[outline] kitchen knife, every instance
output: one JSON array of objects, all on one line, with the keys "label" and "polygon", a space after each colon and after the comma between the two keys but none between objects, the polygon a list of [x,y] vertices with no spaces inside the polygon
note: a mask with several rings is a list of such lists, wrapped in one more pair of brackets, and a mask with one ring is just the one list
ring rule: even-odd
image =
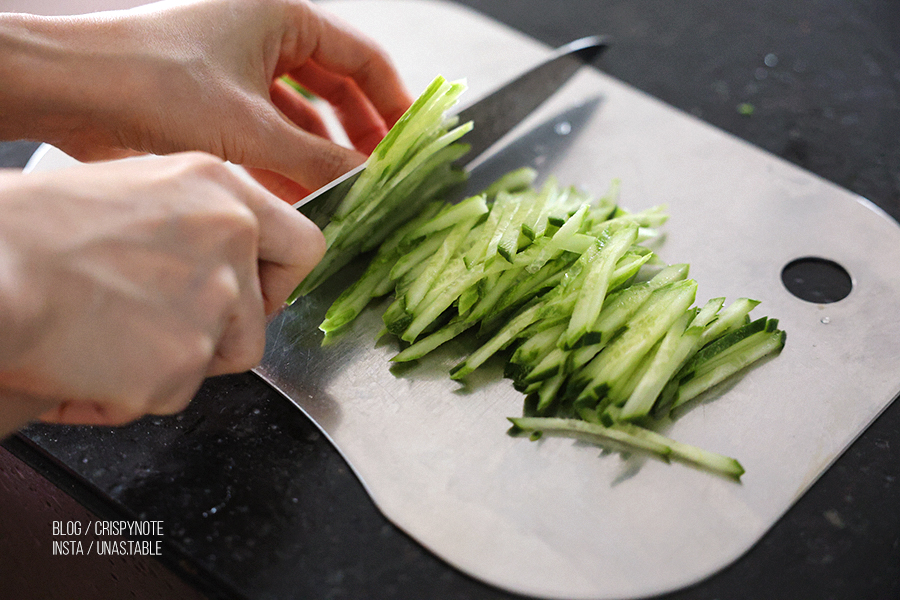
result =
[{"label": "kitchen knife", "polygon": [[[465,136],[464,141],[471,146],[469,152],[458,161],[458,166],[465,168],[481,156],[506,134],[559,89],[581,66],[597,57],[607,46],[606,39],[601,36],[589,36],[575,40],[556,49],[546,60],[479,100],[456,111],[460,122],[472,121],[475,128]],[[325,226],[336,209],[365,167],[364,163],[292,205],[321,228]]]}]

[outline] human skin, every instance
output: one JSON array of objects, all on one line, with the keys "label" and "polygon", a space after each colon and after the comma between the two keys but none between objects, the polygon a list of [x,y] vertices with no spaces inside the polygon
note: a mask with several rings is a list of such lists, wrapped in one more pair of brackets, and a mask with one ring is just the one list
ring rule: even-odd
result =
[{"label": "human skin", "polygon": [[[325,240],[311,223],[272,194],[235,176],[222,160],[245,166],[271,193],[291,202],[360,164],[412,102],[389,58],[378,46],[315,5],[299,0],[199,0],[187,2],[162,2],[135,9],[67,18],[0,13],[0,140],[27,139],[51,143],[81,161],[98,161],[149,153],[171,157],[80,166],[60,173],[0,174],[0,336],[0,436],[34,418],[66,423],[121,424],[145,414],[167,414],[183,409],[206,376],[245,370],[258,362],[264,344],[264,323],[322,256]],[[314,104],[279,79],[288,76],[331,104],[353,147],[333,143]]]},{"label": "human skin", "polygon": [[[192,2],[160,2],[135,9],[69,17],[44,17],[14,14],[0,15],[0,118],[0,139],[30,139],[52,143],[79,160],[96,160],[138,153],[164,154],[197,149],[246,167],[277,173],[279,180],[295,183],[294,196],[319,187],[361,163],[412,102],[388,56],[376,44],[315,5],[299,0],[201,0]],[[331,104],[355,148],[344,148],[330,141],[320,115],[306,98],[279,80],[282,75],[292,78]]]},{"label": "human skin", "polygon": [[4,342],[0,348],[0,402],[10,414],[64,423],[121,424],[145,414],[169,414],[185,408],[205,377],[252,368],[262,357],[266,317],[278,311],[299,281],[315,266],[324,252],[324,238],[311,222],[259,186],[241,179],[220,160],[201,152],[188,154],[81,166],[53,172],[24,175],[0,172],[0,327]]}]

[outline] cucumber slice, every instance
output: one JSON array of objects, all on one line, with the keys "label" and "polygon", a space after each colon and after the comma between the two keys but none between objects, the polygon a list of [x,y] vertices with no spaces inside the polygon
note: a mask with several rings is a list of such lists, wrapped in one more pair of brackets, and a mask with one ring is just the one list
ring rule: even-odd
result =
[{"label": "cucumber slice", "polygon": [[406,234],[403,239],[403,244],[408,244],[418,239],[455,226],[459,223],[479,218],[487,213],[488,209],[484,194],[467,198],[456,204],[447,205],[434,217],[423,222]]},{"label": "cucumber slice", "polygon": [[489,200],[493,200],[501,190],[511,193],[522,192],[527,192],[537,177],[537,171],[529,167],[521,167],[503,175],[486,188],[483,193]]},{"label": "cucumber slice", "polygon": [[392,362],[407,362],[420,359],[441,345],[451,340],[470,328],[473,324],[457,318],[452,320],[445,326],[426,337],[409,346],[391,359]]},{"label": "cucumber slice", "polygon": [[719,313],[716,319],[712,321],[703,333],[701,337],[701,344],[704,345],[717,338],[729,331],[744,325],[750,311],[761,303],[760,301],[747,298],[739,298]]},{"label": "cucumber slice", "polygon": [[620,414],[621,420],[633,420],[645,417],[649,414],[655,402],[665,385],[674,375],[687,357],[699,343],[701,327],[688,327],[689,322],[694,318],[694,312],[688,310],[672,327],[666,334],[646,371],[629,394]]},{"label": "cucumber slice", "polygon": [[680,384],[676,393],[672,408],[680,406],[757,361],[770,354],[780,352],[784,347],[786,336],[785,331],[776,330],[771,332],[767,331],[758,332],[735,344],[712,360],[701,370],[697,370],[693,376]]},{"label": "cucumber slice", "polygon": [[654,431],[631,424],[615,423],[611,428],[649,442],[654,442],[670,449],[669,458],[695,466],[739,481],[745,471],[743,467],[736,459],[702,449],[667,437]]},{"label": "cucumber slice", "polygon": [[606,348],[585,367],[591,382],[589,386],[593,393],[599,393],[600,389],[612,387],[623,374],[631,373],[643,357],[692,303],[696,294],[697,282],[689,279],[667,284],[653,291],[648,299],[638,310],[622,334],[613,339]]},{"label": "cucumber slice", "polygon": [[633,224],[626,224],[608,237],[602,247],[595,245],[595,251],[588,250],[583,256],[589,264],[586,271],[584,282],[578,293],[565,339],[564,348],[571,349],[577,347],[599,317],[616,265],[637,238],[637,226]]},{"label": "cucumber slice", "polygon": [[438,249],[431,257],[425,270],[415,281],[406,294],[406,304],[408,310],[415,311],[418,306],[466,238],[467,234],[471,231],[480,216],[476,216],[457,223],[450,231]]},{"label": "cucumber slice", "polygon": [[539,302],[531,305],[523,310],[510,320],[510,322],[485,344],[474,352],[465,360],[451,369],[450,376],[454,379],[461,379],[473,371],[514,339],[520,332],[533,323],[538,316],[543,304]]},{"label": "cucumber slice", "polygon": [[602,443],[612,443],[619,447],[623,446],[628,449],[651,453],[665,460],[672,454],[672,448],[668,445],[644,435],[636,435],[631,432],[617,428],[606,427],[600,424],[587,422],[583,420],[551,417],[508,417],[514,428],[513,433],[528,432],[559,433],[580,436],[586,436]]}]

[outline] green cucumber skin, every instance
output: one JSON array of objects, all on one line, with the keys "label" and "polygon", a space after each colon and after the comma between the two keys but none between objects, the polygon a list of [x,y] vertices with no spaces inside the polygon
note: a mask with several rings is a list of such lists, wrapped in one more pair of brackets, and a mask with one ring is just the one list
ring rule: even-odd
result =
[{"label": "green cucumber skin", "polygon": [[[448,205],[437,196],[464,176],[448,166],[467,149],[459,140],[471,126],[443,117],[448,102],[454,102],[464,86],[437,78],[386,138],[325,232],[332,254],[295,293],[310,291],[362,251],[378,249],[363,277],[345,290],[329,310],[321,327],[328,338],[346,328],[374,298],[394,293],[395,298],[383,315],[386,330],[410,344],[391,359],[397,363],[417,361],[471,328],[486,341],[450,371],[452,379],[462,380],[495,354],[507,352],[504,373],[525,396],[539,422],[511,418],[514,428],[573,434],[683,462],[739,480],[744,470],[736,460],[677,442],[636,424],[647,426],[738,371],[783,348],[785,336],[776,319],[749,319],[749,313],[760,301],[740,298],[724,309],[724,297],[692,309],[698,283],[688,278],[688,265],[659,266],[662,260],[641,243],[668,219],[661,206],[630,214],[619,206],[617,181],[600,201],[574,188],[562,188],[552,177],[535,190],[536,171],[521,169],[507,174],[482,193]],[[381,223],[378,237],[370,234]]]}]

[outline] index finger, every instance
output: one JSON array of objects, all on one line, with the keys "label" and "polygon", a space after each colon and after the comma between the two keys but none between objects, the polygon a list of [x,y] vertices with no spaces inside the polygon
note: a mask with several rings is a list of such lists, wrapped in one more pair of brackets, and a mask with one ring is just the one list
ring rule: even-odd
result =
[{"label": "index finger", "polygon": [[407,90],[389,55],[376,42],[327,11],[304,1],[303,9],[294,13],[294,27],[301,33],[297,42],[301,47],[296,48],[292,63],[282,65],[282,72],[287,72],[302,65],[306,60],[311,59],[328,71],[352,79],[384,120],[388,128],[394,125],[413,102],[413,98]]},{"label": "index finger", "polygon": [[325,239],[318,227],[293,207],[262,188],[250,182],[243,182],[247,189],[244,201],[257,218],[259,233],[258,245],[259,279],[266,314],[269,315],[280,309],[291,293],[321,260],[325,252]]}]

